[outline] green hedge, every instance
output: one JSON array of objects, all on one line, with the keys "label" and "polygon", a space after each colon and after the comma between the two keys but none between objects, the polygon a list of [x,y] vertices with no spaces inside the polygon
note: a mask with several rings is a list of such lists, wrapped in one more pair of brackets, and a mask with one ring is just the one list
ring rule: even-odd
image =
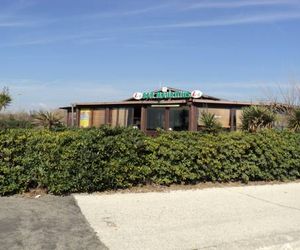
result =
[{"label": "green hedge", "polygon": [[157,137],[147,137],[137,130],[129,128],[112,128],[104,127],[100,129],[78,130],[69,130],[58,132],[43,130],[27,130],[21,129],[0,131],[0,195],[5,195],[23,192],[31,188],[39,187],[46,188],[50,193],[59,194],[73,192],[88,192],[122,188],[149,183],[168,185],[174,183],[191,184],[210,181],[215,182],[241,181],[245,182],[252,181],[292,180],[300,178],[300,134],[287,132],[264,131],[253,134],[244,132],[224,133],[215,135],[186,132],[170,132],[162,133]]}]

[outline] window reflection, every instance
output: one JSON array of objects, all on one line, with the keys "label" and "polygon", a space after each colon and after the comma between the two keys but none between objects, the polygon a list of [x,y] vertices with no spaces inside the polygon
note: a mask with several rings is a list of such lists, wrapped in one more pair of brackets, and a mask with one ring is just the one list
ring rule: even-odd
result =
[{"label": "window reflection", "polygon": [[160,128],[164,129],[165,125],[165,108],[147,108],[147,130],[157,130],[155,129]]},{"label": "window reflection", "polygon": [[188,130],[189,122],[189,112],[188,108],[170,108],[170,119],[169,124],[171,129],[176,131],[187,130]]}]

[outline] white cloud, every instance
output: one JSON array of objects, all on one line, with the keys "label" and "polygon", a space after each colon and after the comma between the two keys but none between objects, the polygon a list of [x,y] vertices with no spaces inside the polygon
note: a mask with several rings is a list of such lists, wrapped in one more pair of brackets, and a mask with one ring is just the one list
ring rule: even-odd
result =
[{"label": "white cloud", "polygon": [[236,1],[210,1],[191,4],[184,9],[189,10],[195,9],[212,8],[236,8],[260,6],[284,5],[292,5],[299,4],[299,1],[295,0],[247,0],[243,1],[240,0]]},{"label": "white cloud", "polygon": [[0,28],[3,27],[21,27],[32,26],[33,24],[32,22],[22,21],[0,21]]},{"label": "white cloud", "polygon": [[199,28],[204,27],[225,26],[245,24],[266,23],[280,21],[284,21],[296,19],[300,19],[300,12],[276,12],[274,13],[267,13],[257,14],[246,16],[231,16],[227,18],[219,19],[204,20],[189,22],[183,22],[171,24],[166,24],[154,26],[149,26],[143,28],[147,29],[157,29],[180,28]]},{"label": "white cloud", "polygon": [[71,41],[75,43],[79,43],[84,44],[96,42],[103,42],[113,39],[110,37],[99,36],[96,34],[92,35],[91,31],[90,33],[73,34],[69,34],[57,36],[53,37],[54,36],[48,37],[37,38],[25,39],[19,39],[19,41],[12,41],[8,43],[1,43],[0,41],[0,48],[9,47],[29,46],[34,45],[39,45],[50,44],[68,41]]},{"label": "white cloud", "polygon": [[154,13],[159,10],[168,8],[174,5],[171,3],[167,3],[165,4],[161,4],[138,9],[127,10],[117,11],[107,12],[91,13],[80,17],[87,19],[106,18],[111,18],[123,16],[132,16],[144,14],[149,13]]}]

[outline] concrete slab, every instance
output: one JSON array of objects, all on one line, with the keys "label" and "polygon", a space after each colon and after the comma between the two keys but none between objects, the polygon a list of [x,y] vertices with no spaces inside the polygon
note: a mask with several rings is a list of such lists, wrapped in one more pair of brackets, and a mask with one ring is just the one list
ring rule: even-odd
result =
[{"label": "concrete slab", "polygon": [[292,183],[288,184],[222,188],[214,188],[199,190],[173,191],[164,193],[155,193],[97,194],[78,194],[74,195],[81,210],[103,243],[110,249],[246,249],[300,249],[300,183]]}]

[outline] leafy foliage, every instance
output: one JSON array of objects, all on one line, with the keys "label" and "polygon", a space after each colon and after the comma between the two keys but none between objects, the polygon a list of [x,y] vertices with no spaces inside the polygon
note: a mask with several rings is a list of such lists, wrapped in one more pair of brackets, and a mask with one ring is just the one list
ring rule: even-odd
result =
[{"label": "leafy foliage", "polygon": [[287,131],[280,132],[265,130],[255,133],[241,132],[210,134],[191,132],[162,132],[156,137],[147,137],[138,130],[129,128],[115,128],[103,127],[99,129],[79,129],[60,131],[22,129],[0,130],[0,195],[19,193],[35,187],[46,188],[50,193],[59,194],[74,192],[89,192],[123,188],[150,183],[169,185],[174,183],[191,184],[210,181],[215,182],[244,181],[243,182],[264,180],[264,181],[296,179],[300,177],[300,134]]},{"label": "leafy foliage", "polygon": [[19,128],[32,128],[33,126],[30,119],[27,119],[18,115],[6,114],[2,114],[0,117],[0,129]]},{"label": "leafy foliage", "polygon": [[213,114],[205,111],[201,113],[200,121],[202,122],[204,126],[203,130],[206,132],[210,133],[214,133],[220,131],[222,127],[222,126],[218,120],[216,119],[215,114]]},{"label": "leafy foliage", "polygon": [[58,114],[54,112],[46,111],[41,110],[33,114],[34,121],[33,122],[35,125],[45,127],[43,128],[51,129],[55,127],[60,127],[62,126],[62,122],[61,121],[63,117]]},{"label": "leafy foliage", "polygon": [[290,113],[288,117],[288,128],[296,132],[300,132],[300,108],[297,108],[293,109]]},{"label": "leafy foliage", "polygon": [[271,110],[267,107],[263,106],[250,106],[243,109],[241,120],[242,120],[242,129],[246,131],[255,132],[256,132],[264,128],[272,128],[274,123],[276,120],[276,114]]},{"label": "leafy foliage", "polygon": [[0,112],[3,108],[4,109],[11,103],[12,99],[9,93],[9,91],[7,87],[4,87],[2,91],[1,93],[0,91]]}]

